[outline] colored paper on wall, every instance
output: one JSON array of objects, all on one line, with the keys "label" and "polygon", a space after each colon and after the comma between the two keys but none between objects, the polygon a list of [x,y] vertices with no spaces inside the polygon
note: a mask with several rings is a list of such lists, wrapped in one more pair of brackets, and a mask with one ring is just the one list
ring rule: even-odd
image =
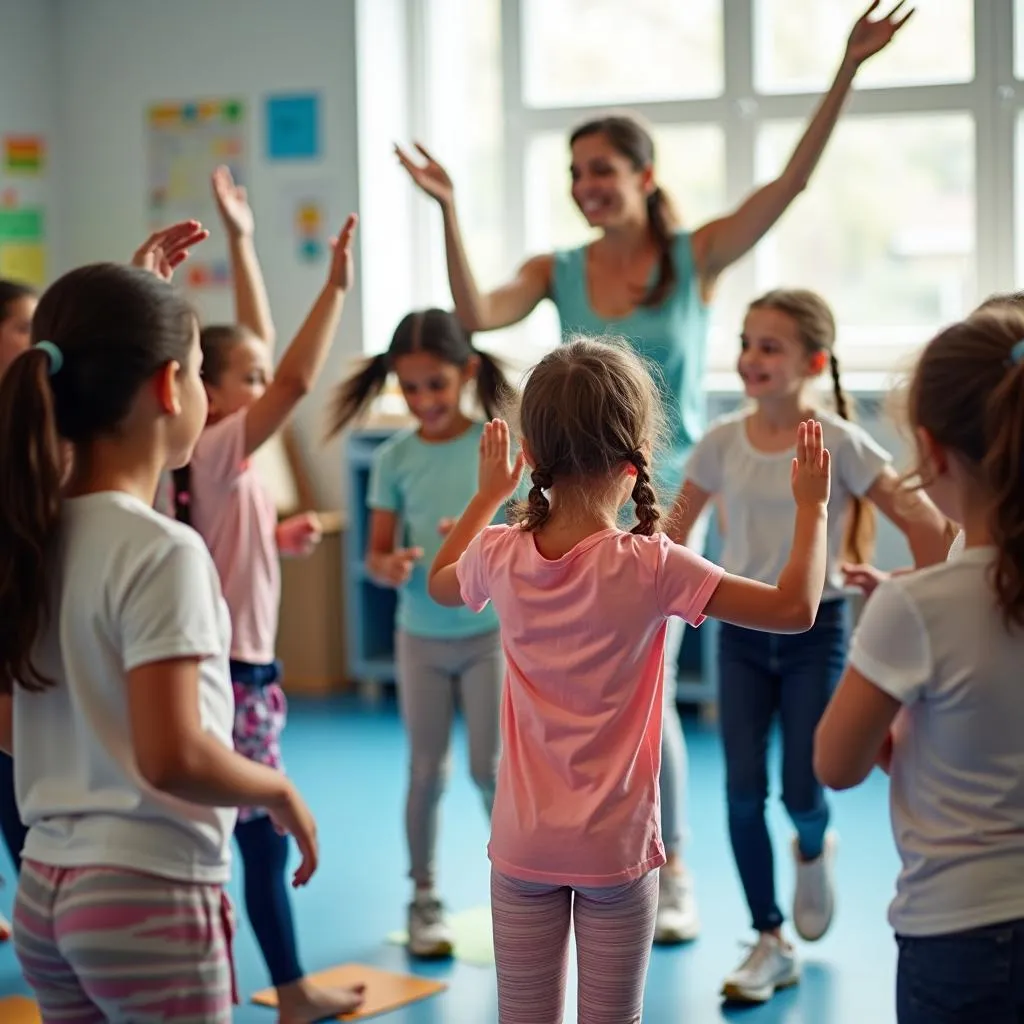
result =
[{"label": "colored paper on wall", "polygon": [[46,259],[43,212],[38,207],[14,207],[0,208],[0,277],[13,279],[39,288],[45,284]]},{"label": "colored paper on wall", "polygon": [[279,96],[268,98],[266,102],[266,139],[268,160],[292,160],[315,159],[320,155],[319,97],[315,95]]},{"label": "colored paper on wall", "polygon": [[42,173],[45,161],[45,145],[42,137],[34,135],[5,135],[3,145],[5,172],[10,174],[35,175]]},{"label": "colored paper on wall", "polygon": [[149,194],[149,221],[151,230],[182,220],[193,218],[200,220],[211,230],[211,236],[190,258],[181,277],[186,286],[195,289],[220,288],[230,284],[227,239],[219,228],[219,219],[211,188],[211,175],[218,166],[227,165],[237,183],[243,184],[247,181],[248,163],[246,107],[240,100],[229,98],[159,103],[149,108],[147,116],[147,142]]},{"label": "colored paper on wall", "polygon": [[325,262],[330,254],[330,238],[340,229],[340,224],[335,222],[334,197],[335,189],[329,180],[312,180],[288,183],[280,186],[280,208],[281,212],[279,230],[292,241],[295,255],[300,263],[313,264]]}]

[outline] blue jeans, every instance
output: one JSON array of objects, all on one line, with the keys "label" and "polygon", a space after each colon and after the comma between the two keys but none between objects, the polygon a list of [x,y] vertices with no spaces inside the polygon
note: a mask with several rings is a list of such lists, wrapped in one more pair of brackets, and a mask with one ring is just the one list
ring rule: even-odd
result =
[{"label": "blue jeans", "polygon": [[899,1024],[1024,1024],[1024,921],[1018,921],[944,935],[921,937],[897,937],[899,952],[897,979],[897,1017]]},{"label": "blue jeans", "polygon": [[814,732],[843,671],[849,630],[847,603],[841,599],[822,603],[814,627],[802,634],[780,635],[721,624],[719,636],[719,709],[725,757],[729,829],[733,853],[755,929],[762,932],[777,929],[784,919],[776,901],[773,850],[764,812],[769,791],[767,755],[772,724],[778,714],[782,743],[782,801],[796,829],[799,851],[806,860],[821,855],[830,811],[813,770]]}]

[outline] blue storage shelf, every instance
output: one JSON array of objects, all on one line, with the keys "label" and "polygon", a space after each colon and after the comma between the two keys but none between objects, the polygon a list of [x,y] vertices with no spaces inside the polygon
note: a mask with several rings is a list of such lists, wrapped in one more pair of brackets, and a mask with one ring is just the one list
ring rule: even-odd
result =
[{"label": "blue storage shelf", "polygon": [[[345,448],[346,470],[349,484],[350,520],[344,556],[348,561],[343,575],[347,588],[349,676],[359,684],[371,686],[394,683],[394,623],[397,599],[394,590],[379,587],[369,579],[365,567],[370,518],[366,503],[373,452],[395,432],[395,428],[374,428],[353,431],[348,437]],[[686,630],[681,654],[678,701],[710,707],[715,701],[715,629],[710,619],[699,630]],[[717,550],[717,533],[712,522],[708,546],[712,558]]]}]

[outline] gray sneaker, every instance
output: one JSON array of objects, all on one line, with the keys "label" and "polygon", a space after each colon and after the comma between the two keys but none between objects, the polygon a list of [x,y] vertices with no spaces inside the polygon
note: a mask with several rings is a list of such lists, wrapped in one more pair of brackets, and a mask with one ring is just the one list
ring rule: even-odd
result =
[{"label": "gray sneaker", "polygon": [[684,869],[680,872],[672,872],[663,867],[659,871],[659,891],[654,938],[656,944],[676,944],[690,942],[698,937],[700,930],[700,922],[689,873]]},{"label": "gray sneaker", "polygon": [[415,897],[408,910],[408,950],[414,956],[422,958],[446,958],[452,956],[454,940],[449,926],[445,918],[443,906],[438,898],[431,892],[419,892]]}]

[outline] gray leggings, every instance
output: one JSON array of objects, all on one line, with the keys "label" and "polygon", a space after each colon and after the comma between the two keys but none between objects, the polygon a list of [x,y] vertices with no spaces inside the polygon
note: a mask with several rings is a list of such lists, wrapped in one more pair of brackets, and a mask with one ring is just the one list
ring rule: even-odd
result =
[{"label": "gray leggings", "polygon": [[396,634],[396,661],[400,710],[410,742],[409,784],[406,807],[406,828],[411,866],[409,875],[419,887],[433,887],[435,880],[435,864],[440,802],[450,770],[450,740],[454,716],[456,686],[467,729],[471,777],[480,791],[488,817],[493,806],[499,751],[499,716],[504,664],[498,631],[461,639],[436,639],[413,636],[400,631]]}]

